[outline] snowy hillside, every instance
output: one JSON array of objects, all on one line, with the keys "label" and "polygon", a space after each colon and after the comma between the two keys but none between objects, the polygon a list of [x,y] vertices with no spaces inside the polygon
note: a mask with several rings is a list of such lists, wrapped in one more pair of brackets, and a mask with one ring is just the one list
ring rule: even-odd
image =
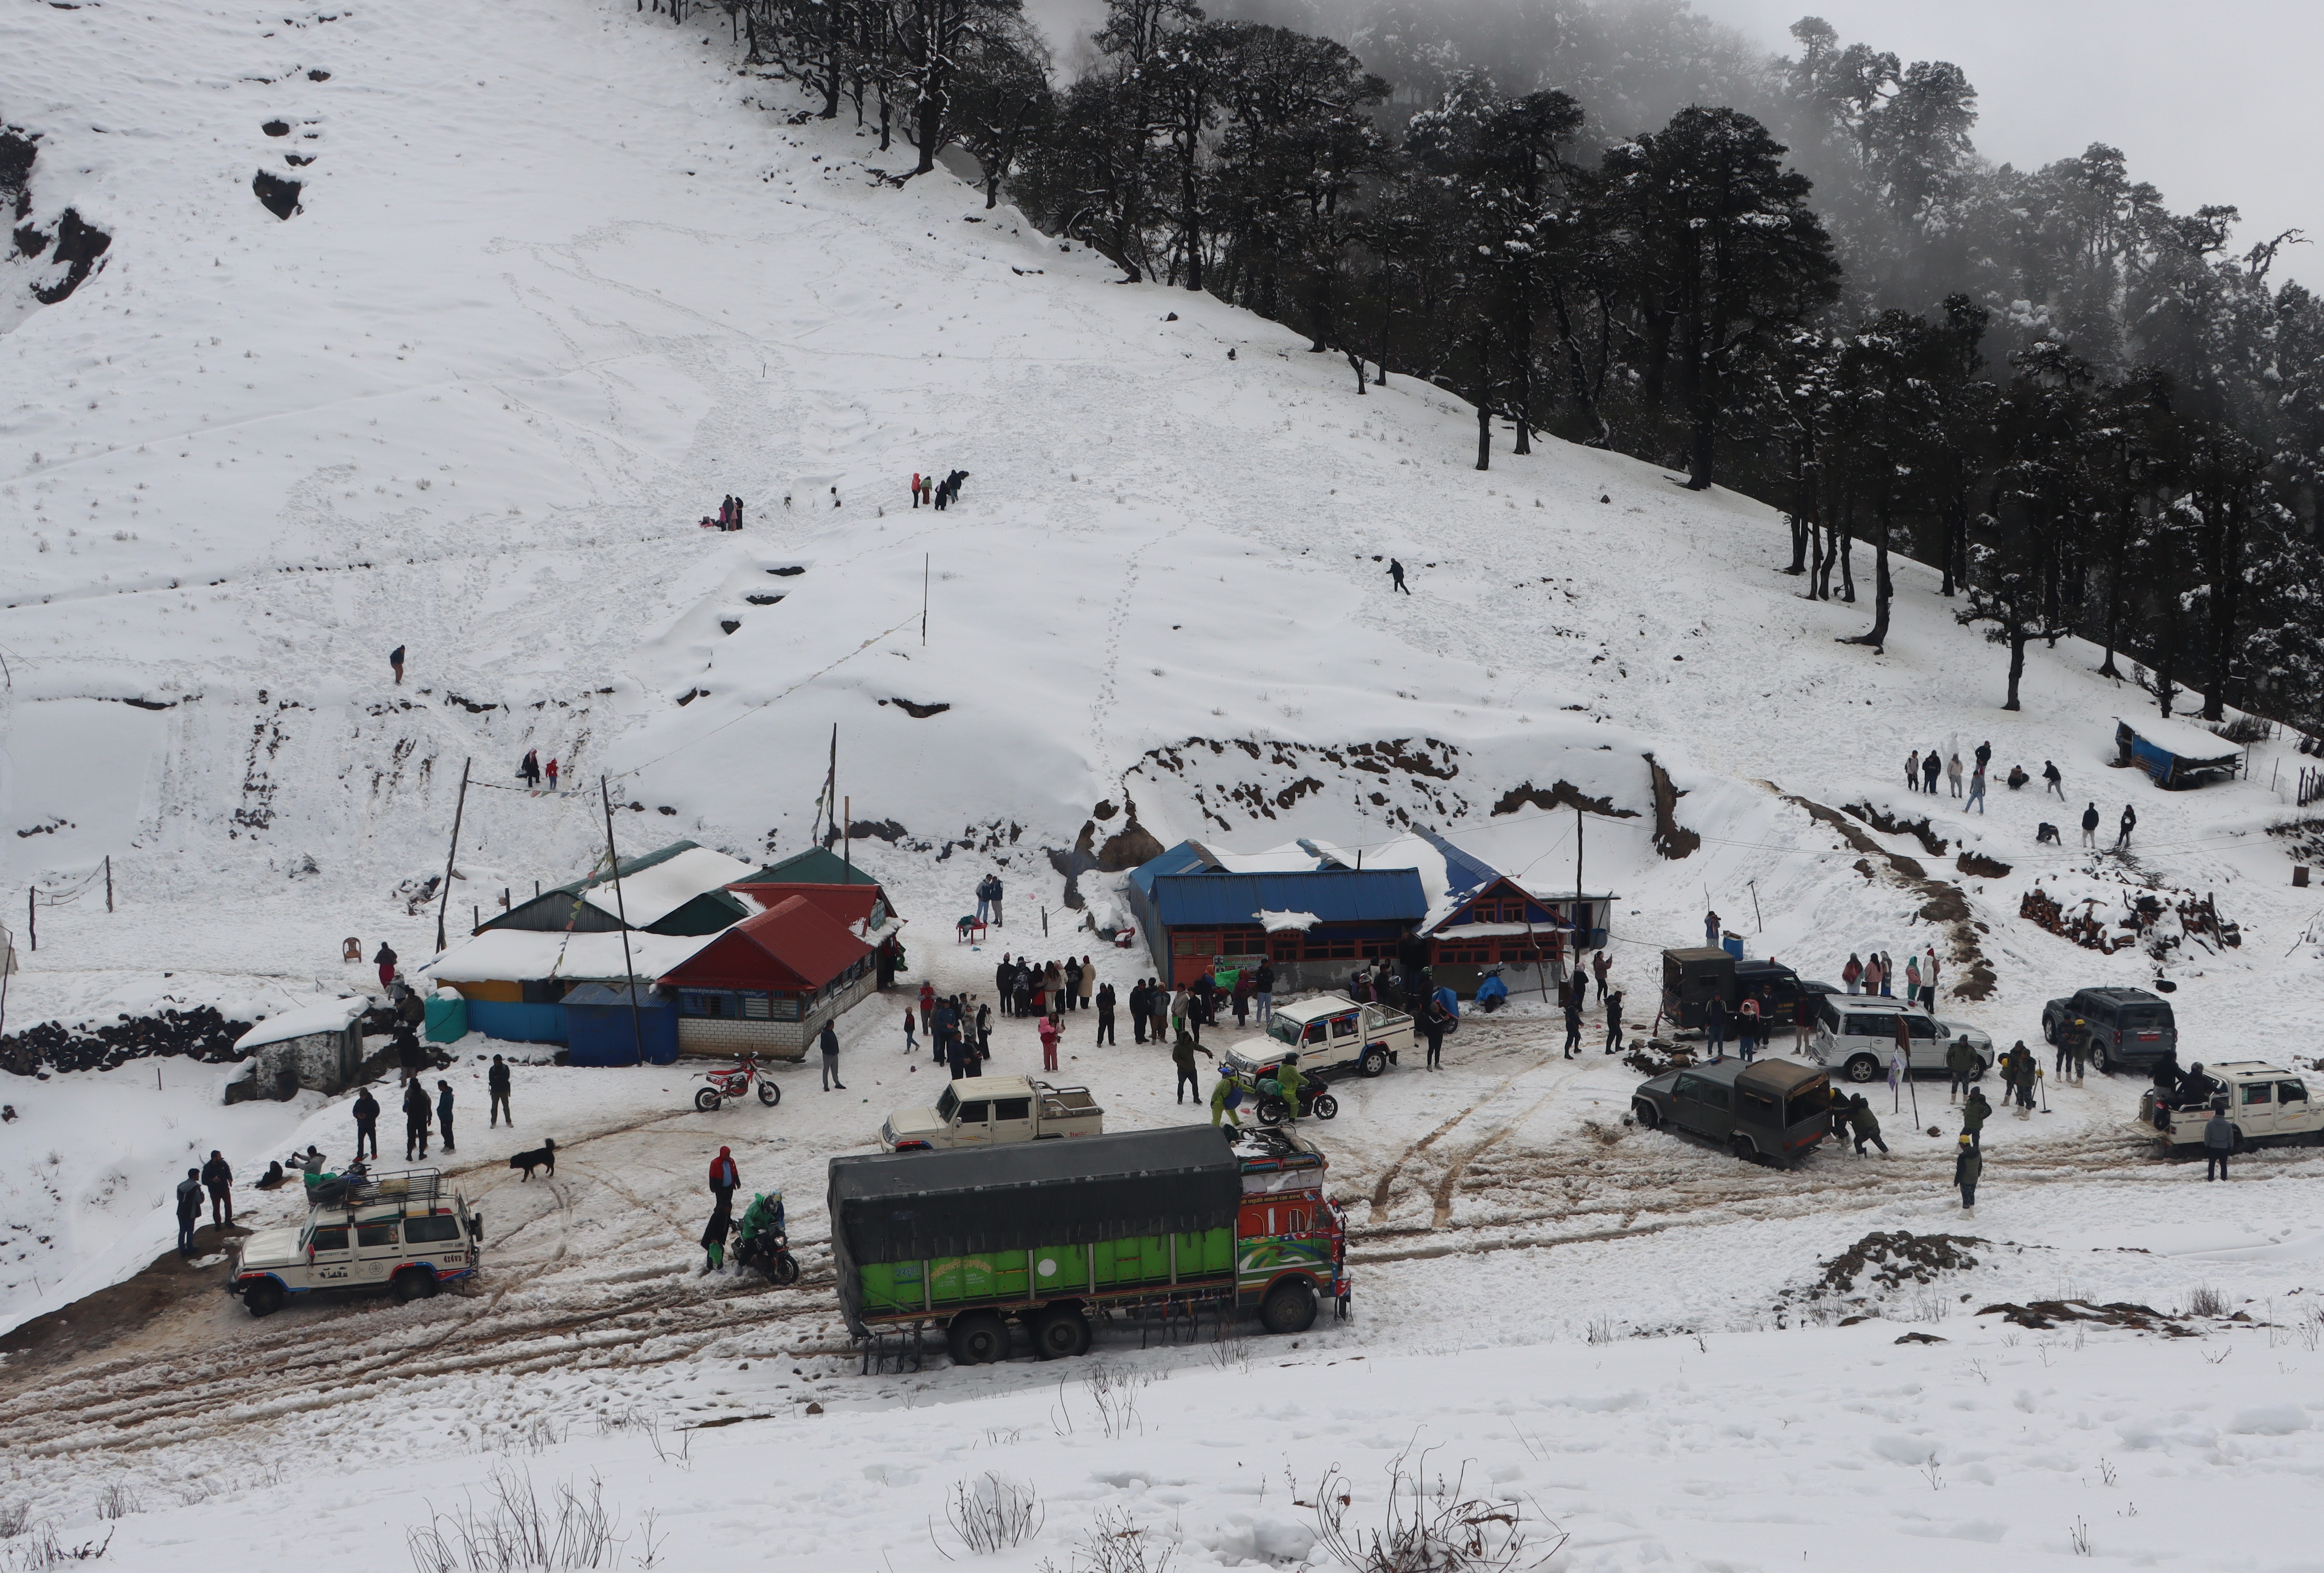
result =
[{"label": "snowy hillside", "polygon": [[[2142,951],[2084,951],[2017,916],[2033,885],[2112,921],[2136,884],[2215,897],[2243,943],[2167,957],[2189,1058],[2306,1053],[2324,937],[2281,838],[2301,758],[2282,741],[2253,749],[2250,781],[2181,795],[2111,769],[2113,721],[2153,707],[2071,641],[2031,652],[2023,713],[2000,712],[2005,662],[1907,566],[1886,653],[1844,644],[1870,610],[1801,600],[1776,515],[1629,460],[1552,443],[1477,473],[1469,408],[1401,377],[1359,398],[1345,363],[1203,295],[1124,285],[943,173],[913,182],[848,123],[809,123],[714,29],[582,0],[238,12],[195,0],[154,14],[96,0],[0,15],[0,122],[36,140],[23,225],[110,237],[69,297],[55,252],[0,262],[1,913],[49,892],[7,1001],[11,1024],[200,1001],[247,1016],[371,980],[341,941],[429,955],[435,915],[409,895],[442,866],[463,759],[475,760],[451,916],[585,872],[603,847],[602,773],[625,855],[686,836],[749,860],[807,845],[835,724],[855,848],[914,922],[915,979],[987,988],[994,958],[946,937],[980,874],[1001,867],[1016,906],[996,948],[1069,943],[1059,855],[1200,836],[1244,853],[1308,835],[1359,850],[1424,823],[1536,882],[1582,878],[1615,891],[1614,953],[1634,1009],[1710,905],[1753,946],[1830,978],[1852,950],[1944,951],[1950,1015],[2030,1041],[2049,996],[2156,975]],[[151,1568],[266,1525],[327,1536],[341,1567],[403,1568],[402,1532],[503,1463],[621,1484],[626,1529],[659,1503],[677,1566],[766,1551],[765,1502],[793,1516],[785,1566],[941,1566],[923,1525],[954,1480],[993,1469],[1047,1482],[1056,1531],[996,1567],[1065,1561],[1097,1508],[1179,1525],[1190,1567],[1301,1558],[1325,1466],[1367,1478],[1425,1423],[1576,1534],[1557,1567],[1777,1564],[1864,1533],[1868,1494],[1912,1490],[1876,1546],[1911,1567],[1958,1560],[1958,1540],[2046,1559],[2087,1519],[2098,1554],[2216,1560],[2205,1518],[2250,1524],[2314,1474],[2313,1340],[2315,1156],[2268,1154],[2229,1187],[2137,1156],[2126,1080],[2049,1089],[2055,1113],[1997,1124],[1982,1219],[1965,1228],[1950,1192],[1950,1115],[1892,1117],[1893,1161],[1825,1154],[1794,1176],[1620,1124],[1636,1078],[1610,1058],[1567,1062],[1530,1001],[1454,1041],[1446,1074],[1360,1087],[1326,1137],[1357,1235],[1358,1316],[1291,1350],[1104,1352],[1148,1375],[1140,1440],[1059,1434],[1055,1374],[1028,1366],[862,1383],[835,1341],[820,1168],[932,1080],[900,1056],[890,1003],[847,1018],[848,1097],[791,1070],[779,1109],[685,1113],[688,1072],[526,1072],[524,1140],[551,1128],[574,1154],[553,1185],[520,1183],[464,1060],[464,1182],[485,1200],[495,1264],[477,1297],[250,1320],[189,1274],[134,1316],[101,1297],[169,1245],[162,1199],[183,1153],[221,1148],[246,1179],[293,1140],[345,1146],[345,1099],[219,1108],[216,1071],[2,1077],[0,1325],[62,1315],[0,1366],[0,1437],[22,1463],[0,1493],[95,1541],[97,1482],[144,1492],[110,1559]],[[692,1277],[706,1156],[731,1139],[752,1181],[787,1184],[809,1276],[782,1297]],[[1868,1230],[1960,1228],[1992,1241],[1975,1271],[1872,1297],[1886,1323],[1799,1331],[1796,1292]],[[2259,1323],[2039,1332],[1969,1315],[1986,1303],[2073,1295],[2177,1308],[2207,1283]],[[2037,777],[1978,814],[1900,788],[1907,752],[1982,742]],[[1073,1061],[1124,1129],[1179,1120],[1158,1055],[1072,1045]],[[738,1424],[697,1474],[655,1455],[634,1418]],[[2130,859],[2076,846],[2087,801],[2140,816]],[[957,509],[913,511],[910,475],[970,472]],[[315,1459],[379,1466],[314,1514]],[[530,748],[564,765],[563,796],[514,790]],[[257,175],[301,182],[288,219],[261,203]],[[994,1038],[1006,1070],[1038,1053],[1014,1020]],[[739,534],[698,528],[729,492],[748,509]],[[1148,969],[1126,951],[1100,958],[1119,988]],[[1773,1508],[1750,1487],[1780,1478],[1808,1504]],[[219,1446],[267,1465],[217,1480]],[[2258,1566],[2297,1554],[2270,1528]],[[2039,797],[2051,759],[2071,801]]]}]

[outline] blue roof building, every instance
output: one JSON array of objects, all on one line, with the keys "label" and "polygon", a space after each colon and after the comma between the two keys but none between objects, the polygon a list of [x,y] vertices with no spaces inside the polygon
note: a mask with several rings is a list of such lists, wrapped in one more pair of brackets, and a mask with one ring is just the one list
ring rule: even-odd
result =
[{"label": "blue roof building", "polygon": [[1269,958],[1279,971],[1315,961],[1328,973],[1343,973],[1366,961],[1397,956],[1401,942],[1428,913],[1429,901],[1419,873],[1412,868],[1351,869],[1329,855],[1231,859],[1194,842],[1183,842],[1130,872],[1130,895],[1160,977],[1174,987],[1192,982],[1222,958]]}]

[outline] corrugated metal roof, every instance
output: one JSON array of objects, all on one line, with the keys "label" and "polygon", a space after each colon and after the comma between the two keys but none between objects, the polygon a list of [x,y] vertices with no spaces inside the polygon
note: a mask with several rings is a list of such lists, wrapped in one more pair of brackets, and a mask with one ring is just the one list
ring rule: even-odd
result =
[{"label": "corrugated metal roof", "polygon": [[877,885],[876,879],[859,866],[846,862],[837,853],[818,846],[785,857],[733,882],[739,884],[764,884]]},{"label": "corrugated metal roof", "polygon": [[1157,873],[1148,887],[1160,922],[1167,927],[1255,924],[1261,911],[1312,913],[1323,922],[1412,922],[1425,916],[1428,905],[1418,873],[1410,869],[1374,870],[1330,869],[1309,872],[1244,875]]},{"label": "corrugated metal roof", "polygon": [[756,989],[775,988],[820,988],[835,980],[873,949],[822,909],[801,896],[791,896],[775,906],[733,927],[662,977],[662,983],[674,987]]}]

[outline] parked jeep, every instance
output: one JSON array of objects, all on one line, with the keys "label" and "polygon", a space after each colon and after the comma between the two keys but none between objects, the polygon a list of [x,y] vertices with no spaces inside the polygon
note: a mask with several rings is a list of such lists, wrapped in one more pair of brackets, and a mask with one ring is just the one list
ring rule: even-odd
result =
[{"label": "parked jeep", "polygon": [[244,1237],[230,1259],[224,1290],[239,1296],[254,1318],[271,1315],[294,1297],[325,1290],[391,1292],[405,1302],[435,1295],[441,1283],[472,1275],[480,1263],[482,1219],[433,1168],[353,1180],[330,1177],[310,1193],[309,1213],[304,1224],[263,1230]]},{"label": "parked jeep", "polygon": [[1376,1078],[1414,1044],[1414,1022],[1410,1015],[1377,1004],[1359,1004],[1343,996],[1323,995],[1276,1006],[1264,1036],[1246,1039],[1226,1049],[1222,1064],[1247,1087],[1273,1075],[1280,1056],[1286,1049],[1296,1050],[1302,1080],[1309,1084],[1331,1084],[1357,1076]]},{"label": "parked jeep", "polygon": [[1103,1131],[1103,1112],[1085,1086],[1054,1088],[1042,1081],[1014,1076],[965,1078],[947,1084],[933,1108],[898,1110],[882,1124],[880,1139],[884,1151],[913,1151],[1097,1135]]},{"label": "parked jeep", "polygon": [[1634,1094],[1633,1113],[1639,1126],[1651,1129],[1667,1125],[1724,1145],[1739,1159],[1794,1165],[1829,1132],[1835,1097],[1827,1073],[1782,1058],[1747,1062],[1729,1059],[1670,1072],[1642,1083]]},{"label": "parked jeep", "polygon": [[1953,1040],[1965,1038],[1978,1057],[1978,1077],[1981,1078],[1995,1062],[1995,1052],[1989,1035],[1967,1024],[1940,1019],[1901,998],[1865,995],[1825,995],[1818,1000],[1816,1023],[1808,1041],[1807,1055],[1853,1082],[1864,1083],[1883,1078],[1895,1046],[1896,1022],[1902,1016],[1912,1043],[1907,1062],[1912,1072],[1947,1073],[1947,1056]]},{"label": "parked jeep", "polygon": [[2302,1075],[2264,1062],[2247,1061],[2203,1067],[2218,1090],[2198,1100],[2172,1100],[2151,1087],[2143,1093],[2136,1127],[2155,1144],[2157,1156],[2169,1157],[2178,1149],[2201,1145],[2214,1099],[2225,1098],[2227,1114],[2236,1131],[2236,1151],[2264,1145],[2324,1145],[2324,1100],[2312,1097]]},{"label": "parked jeep", "polygon": [[2145,1071],[2176,1049],[2175,1016],[2171,1005],[2152,992],[2135,988],[2090,988],[2046,1003],[2043,1012],[2043,1035],[2053,1046],[2068,1044],[2070,1033],[2082,1035],[2089,1061],[2103,1072],[2123,1068]]}]

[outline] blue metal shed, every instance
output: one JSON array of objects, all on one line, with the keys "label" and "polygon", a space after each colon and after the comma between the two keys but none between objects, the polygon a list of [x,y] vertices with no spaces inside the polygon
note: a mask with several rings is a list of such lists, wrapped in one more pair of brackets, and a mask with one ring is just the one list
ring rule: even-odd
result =
[{"label": "blue metal shed", "polygon": [[633,1026],[630,989],[594,983],[576,986],[562,1001],[567,1021],[569,1063],[578,1066],[612,1066],[638,1064],[638,1042],[641,1035],[647,1063],[669,1064],[678,1058],[677,1003],[659,990],[640,988],[636,994],[637,1019]]}]

